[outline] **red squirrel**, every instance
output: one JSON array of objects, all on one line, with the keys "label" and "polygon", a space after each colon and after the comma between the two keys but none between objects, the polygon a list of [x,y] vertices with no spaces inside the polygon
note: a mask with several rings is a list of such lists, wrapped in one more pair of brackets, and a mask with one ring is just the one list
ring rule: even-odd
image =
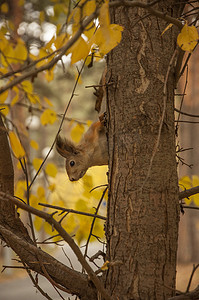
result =
[{"label": "red squirrel", "polygon": [[106,131],[104,123],[101,116],[100,120],[92,124],[87,131],[83,136],[79,144],[77,145],[70,141],[66,139],[59,136],[56,141],[56,149],[60,155],[66,158],[66,163],[65,167],[70,181],[76,181],[83,177],[86,172],[90,167],[94,166],[107,165],[108,163],[108,149]]}]

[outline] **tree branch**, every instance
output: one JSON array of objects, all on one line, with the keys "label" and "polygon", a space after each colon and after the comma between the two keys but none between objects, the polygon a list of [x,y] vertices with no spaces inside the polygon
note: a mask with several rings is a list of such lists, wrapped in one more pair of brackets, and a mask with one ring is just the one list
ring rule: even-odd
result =
[{"label": "tree branch", "polygon": [[[97,289],[106,300],[110,300],[111,298],[108,294],[106,290],[104,288],[101,282],[83,256],[83,255],[76,243],[74,241],[61,225],[61,224],[54,219],[53,216],[45,212],[41,211],[38,210],[21,202],[15,198],[8,195],[6,193],[0,192],[0,200],[8,201],[9,202],[10,201],[19,207],[26,211],[38,216],[39,217],[45,220],[51,225],[55,228],[62,238],[66,241],[73,251],[79,261],[88,274],[91,280],[94,284]],[[27,262],[28,266],[30,263]]]},{"label": "tree branch", "polygon": [[[91,22],[98,17],[100,9],[98,6],[95,11],[92,14],[82,21],[82,23],[79,29],[69,40],[63,47],[57,50],[57,52],[60,51],[60,53],[55,56],[51,61],[38,68],[34,68],[34,69],[22,75],[17,77],[13,80],[7,84],[0,88],[0,94],[20,83],[26,79],[30,77],[34,77],[35,76],[39,73],[45,70],[50,69],[57,63],[66,52],[78,39],[84,31],[85,29],[90,23]],[[154,1],[152,4],[148,3],[144,3],[137,1],[129,1],[123,0],[125,1],[114,1],[108,4],[110,8],[115,7],[125,6],[126,7],[138,7],[143,8],[149,11],[149,13],[155,16],[175,25],[180,29],[183,27],[183,24],[178,20],[164,13],[154,9],[150,6],[158,1]]]},{"label": "tree branch", "polygon": [[98,218],[104,220],[106,220],[106,217],[103,216],[90,213],[79,211],[71,209],[67,209],[59,206],[53,205],[42,203],[38,203],[38,205],[39,205],[50,208],[61,210],[63,212],[73,213],[82,215],[91,217]]},{"label": "tree branch", "polygon": [[175,296],[168,299],[169,300],[192,300],[196,299],[195,300],[199,299],[199,285],[197,288],[190,292],[181,294],[182,295]]},{"label": "tree branch", "polygon": [[197,187],[190,188],[190,189],[179,192],[179,199],[182,200],[183,198],[187,198],[198,193],[199,193],[199,186],[195,186]]},{"label": "tree branch", "polygon": [[86,295],[90,295],[90,297],[96,297],[96,293],[90,285],[87,276],[80,273],[71,269],[55,259],[51,256],[40,249],[33,244],[31,244],[21,237],[18,236],[10,230],[6,228],[0,224],[0,231],[7,244],[12,247],[12,248],[25,264],[29,266],[33,270],[38,273],[44,276],[42,269],[37,257],[39,257],[43,262],[48,273],[54,281],[63,286],[69,289],[71,293],[87,299]]},{"label": "tree branch", "polygon": [[[175,25],[180,29],[182,29],[183,25],[181,21],[177,20],[177,19],[170,16],[165,13],[159,11],[152,8],[150,3],[144,3],[137,1],[132,1],[125,0],[121,1],[114,1],[109,3],[109,7],[118,7],[122,6],[129,7],[138,7],[146,9],[151,14],[166,21]],[[154,5],[155,3],[157,1],[154,1]]]},{"label": "tree branch", "polygon": [[196,118],[199,118],[199,115],[196,115],[184,112],[176,108],[174,110],[179,113],[184,115]]},{"label": "tree branch", "polygon": [[97,8],[91,15],[82,22],[82,24],[79,29],[69,41],[61,48],[60,49],[60,53],[56,56],[48,63],[38,68],[32,70],[22,75],[17,77],[13,80],[7,84],[0,88],[0,94],[11,88],[16,85],[20,83],[26,79],[30,77],[34,76],[41,72],[45,70],[50,69],[57,63],[66,52],[78,39],[81,35],[85,29],[90,23],[93,20],[98,17],[99,12],[99,8]]}]

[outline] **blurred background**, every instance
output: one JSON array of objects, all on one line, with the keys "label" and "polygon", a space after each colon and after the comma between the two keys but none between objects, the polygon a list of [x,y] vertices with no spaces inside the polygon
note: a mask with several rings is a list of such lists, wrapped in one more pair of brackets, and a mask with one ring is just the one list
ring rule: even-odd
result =
[{"label": "blurred background", "polygon": [[[37,170],[36,165],[43,160],[51,147],[59,127],[65,109],[70,99],[82,63],[78,63],[74,66],[70,66],[70,56],[66,56],[57,65],[53,71],[53,80],[46,80],[43,75],[31,79],[34,86],[34,92],[41,100],[41,106],[31,105],[26,101],[18,101],[6,116],[6,125],[17,128],[22,143],[29,157],[31,174],[33,178]],[[70,183],[64,169],[64,159],[53,150],[48,159],[48,164],[52,164],[49,172],[41,172],[37,178],[32,189],[31,202],[34,207],[51,212],[54,210],[40,207],[37,202],[46,203],[63,207],[94,213],[105,187],[98,188],[90,194],[92,188],[103,185],[107,183],[106,173],[108,167],[97,167],[88,171],[84,178],[75,183]],[[13,30],[12,34],[23,39],[32,55],[38,55],[40,47],[48,43],[56,32],[58,27],[66,22],[68,1],[44,0],[46,1],[31,0],[1,1],[0,0],[1,14],[0,27],[2,31],[13,25]],[[91,68],[85,67],[81,75],[61,133],[71,139],[78,141],[91,123],[98,120],[98,114],[95,110],[95,104],[96,98],[93,94],[94,90],[91,86],[98,85],[106,62],[100,58]],[[176,112],[177,154],[178,158],[180,185],[181,190],[199,184],[199,140],[198,136],[199,130],[199,118],[193,117]],[[177,289],[184,291],[191,273],[193,264],[199,263],[199,211],[191,209],[184,209],[185,213],[180,216],[180,228],[178,254]],[[2,272],[0,276],[0,300],[27,299],[43,299],[43,296],[36,291],[25,270],[20,268],[14,253],[2,243],[0,247],[0,263]],[[176,107],[183,112],[193,115],[199,115],[199,76],[198,72],[199,66],[199,55],[197,50],[192,55],[176,92]],[[69,233],[74,236],[84,252],[92,220],[93,219],[70,214],[64,219],[64,225]],[[77,263],[71,250],[61,241],[56,237],[45,242],[44,249],[68,266],[72,264],[74,268],[81,271],[81,267]],[[104,239],[103,234],[104,220],[97,220],[95,226],[95,234],[97,238],[92,237],[87,252],[89,258],[99,250],[104,250]],[[15,169],[15,194],[23,200],[26,196],[26,188],[24,175],[17,160],[13,158]],[[44,241],[54,234],[52,228],[38,218],[33,218],[38,241]],[[46,108],[52,108],[56,113],[55,120],[45,125],[41,123],[41,117]],[[39,275],[39,282],[43,288],[55,300],[60,298],[59,296],[47,281]],[[187,200],[186,204],[197,207],[199,203],[197,195]],[[103,200],[98,214],[106,215],[106,196]],[[9,107],[15,95],[10,95],[3,105]],[[196,287],[199,275],[196,271],[193,281],[192,288]],[[24,222],[28,222],[25,212],[19,211]],[[6,80],[0,80],[0,87],[4,84]],[[98,262],[98,266],[103,265],[101,258]]]}]

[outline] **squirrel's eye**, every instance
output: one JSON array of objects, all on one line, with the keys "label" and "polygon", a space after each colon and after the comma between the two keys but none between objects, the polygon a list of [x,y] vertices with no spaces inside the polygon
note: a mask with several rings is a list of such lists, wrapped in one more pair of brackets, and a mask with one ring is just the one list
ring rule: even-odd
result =
[{"label": "squirrel's eye", "polygon": [[72,168],[75,164],[75,162],[74,161],[70,161],[70,165]]}]

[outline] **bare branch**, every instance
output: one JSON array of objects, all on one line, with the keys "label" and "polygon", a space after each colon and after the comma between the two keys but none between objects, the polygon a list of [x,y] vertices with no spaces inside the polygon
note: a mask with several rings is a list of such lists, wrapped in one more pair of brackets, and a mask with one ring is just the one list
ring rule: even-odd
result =
[{"label": "bare branch", "polygon": [[85,258],[87,255],[88,247],[90,239],[91,238],[94,226],[97,214],[101,205],[103,199],[108,188],[109,187],[106,187],[103,192],[100,200],[96,209],[96,214],[95,212],[96,216],[93,219],[91,226],[90,231],[86,244],[84,256]]},{"label": "bare branch", "polygon": [[197,187],[194,187],[184,191],[181,191],[179,194],[179,199],[182,200],[183,198],[187,198],[198,193],[199,193],[199,186],[195,186]]},{"label": "bare branch", "polygon": [[197,266],[193,265],[193,269],[187,286],[186,292],[190,292],[189,291],[191,284],[194,274],[199,266],[199,264],[195,265]]},{"label": "bare branch", "polygon": [[[66,241],[73,251],[79,261],[88,274],[91,280],[94,284],[97,289],[102,295],[105,299],[110,300],[111,298],[107,292],[104,288],[101,282],[85,259],[82,253],[76,243],[64,229],[59,222],[58,222],[54,219],[52,215],[45,213],[47,212],[40,211],[28,205],[21,202],[13,197],[10,196],[5,193],[1,192],[0,193],[0,199],[6,201],[10,201],[16,205],[24,210],[29,212],[45,220],[51,225],[55,228],[62,238]],[[38,249],[34,246],[34,251],[36,251],[35,248]]]},{"label": "bare branch", "polygon": [[42,203],[37,203],[42,206],[51,208],[59,210],[62,210],[62,212],[65,212],[78,214],[86,216],[98,218],[104,220],[106,220],[106,217],[99,215],[83,212],[71,209],[67,209],[59,206],[56,206],[48,204]]},{"label": "bare branch", "polygon": [[[37,257],[39,256],[45,266],[48,273],[55,281],[64,287],[70,288],[70,293],[80,296],[80,295],[85,299],[89,299],[84,296],[90,294],[91,299],[95,299],[96,293],[94,289],[90,285],[87,277],[79,272],[72,270],[71,269],[55,259],[51,256],[35,246],[35,245],[30,243],[24,238],[18,236],[10,230],[6,228],[0,224],[0,231],[7,244],[11,246],[18,255],[23,259],[23,263],[28,266],[33,270],[38,273],[44,276],[44,275]],[[27,208],[31,208],[31,207],[25,204]],[[5,197],[0,199],[6,200]]]},{"label": "bare branch", "polygon": [[0,94],[11,88],[16,85],[20,83],[26,79],[30,77],[32,77],[45,70],[50,69],[57,63],[66,52],[78,39],[81,35],[85,29],[90,23],[93,20],[98,16],[99,12],[99,8],[97,8],[91,15],[82,22],[82,26],[80,26],[79,30],[75,33],[73,37],[61,48],[60,49],[60,53],[56,56],[48,63],[38,68],[36,68],[22,75],[17,77],[13,80],[7,84],[0,88]]},{"label": "bare branch", "polygon": [[[165,13],[159,11],[152,8],[150,3],[144,3],[137,1],[129,1],[124,0],[122,1],[114,1],[109,3],[109,8],[116,7],[124,6],[129,7],[138,7],[146,9],[151,14],[166,21],[175,25],[176,25],[180,30],[183,26],[182,22],[170,16]],[[156,2],[155,0],[154,2]]]},{"label": "bare branch", "polygon": [[192,117],[197,118],[199,118],[199,115],[196,115],[184,112],[176,108],[175,107],[175,111],[181,114]]},{"label": "bare branch", "polygon": [[197,288],[190,292],[181,294],[182,295],[175,296],[171,298],[167,299],[170,300],[188,300],[199,299],[199,285]]},{"label": "bare branch", "polygon": [[71,96],[64,112],[62,118],[57,132],[54,140],[46,156],[40,166],[37,172],[31,182],[28,188],[30,190],[33,184],[39,173],[46,161],[48,157],[53,149],[54,146],[56,142],[56,140],[62,128],[66,115],[72,101],[73,97],[74,97],[76,88],[81,74],[84,68],[85,63],[87,58],[86,58],[79,72],[72,91]]},{"label": "bare branch", "polygon": [[[0,88],[0,94],[20,83],[26,79],[30,77],[34,77],[35,76],[39,73],[43,71],[48,69],[49,70],[59,61],[66,52],[78,39],[84,31],[89,24],[96,18],[98,17],[99,13],[99,7],[97,7],[95,11],[89,16],[82,21],[79,30],[74,34],[64,46],[57,50],[58,54],[52,58],[52,60],[46,64],[42,65],[41,67],[35,68],[32,70],[22,75],[17,77],[13,80],[7,84]],[[144,3],[137,1],[129,1],[123,0],[125,1],[114,1],[108,4],[110,8],[115,7],[125,6],[128,7],[138,7],[143,8],[149,11],[149,13],[155,16],[175,25],[176,25],[180,30],[183,26],[182,22],[164,13],[154,9],[150,7],[158,1],[154,1],[151,3]]]}]

